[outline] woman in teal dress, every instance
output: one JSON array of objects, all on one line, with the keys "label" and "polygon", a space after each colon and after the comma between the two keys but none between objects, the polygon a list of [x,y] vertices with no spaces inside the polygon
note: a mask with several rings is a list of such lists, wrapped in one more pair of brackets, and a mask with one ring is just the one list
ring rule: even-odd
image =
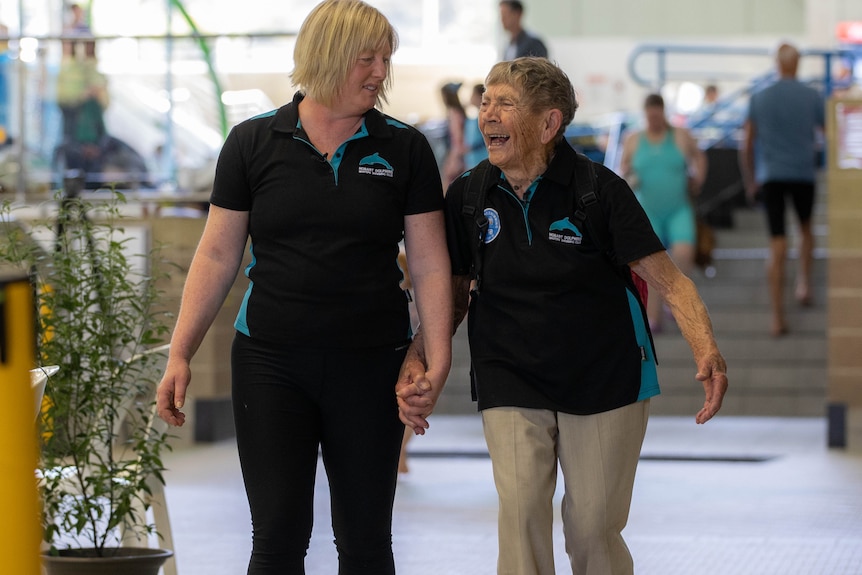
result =
[{"label": "woman in teal dress", "polygon": [[[677,265],[685,274],[689,273],[694,263],[696,235],[695,217],[691,197],[699,193],[707,172],[707,159],[687,129],[672,126],[666,119],[663,96],[652,94],[646,98],[644,106],[646,128],[629,134],[625,140],[621,162],[621,173],[635,192],[656,232]],[[663,301],[658,295],[650,294],[647,309],[648,316],[653,333],[662,329]]]}]

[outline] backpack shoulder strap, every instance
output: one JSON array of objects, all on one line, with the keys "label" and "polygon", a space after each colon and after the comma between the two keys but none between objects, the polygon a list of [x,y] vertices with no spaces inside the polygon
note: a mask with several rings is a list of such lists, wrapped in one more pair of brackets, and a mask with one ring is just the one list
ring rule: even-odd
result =
[{"label": "backpack shoulder strap", "polygon": [[598,186],[596,173],[592,160],[577,151],[577,156],[575,168],[575,202],[574,223],[586,227],[591,233],[598,248],[609,256],[613,262],[613,256],[609,232],[602,208],[597,195]]},{"label": "backpack shoulder strap", "polygon": [[648,295],[648,288],[646,282],[626,265],[617,265],[607,221],[598,198],[598,182],[592,160],[581,153],[577,153],[575,176],[575,195],[575,212],[573,216],[573,223],[589,230],[598,249],[603,252],[611,264],[622,270],[621,275],[626,283],[637,291],[644,313]]},{"label": "backpack shoulder strap", "polygon": [[476,291],[481,286],[482,248],[489,223],[487,218],[484,214],[484,206],[487,192],[500,176],[499,168],[490,164],[488,160],[484,159],[472,169],[466,178],[462,207],[462,214],[467,235],[470,240],[470,245],[472,265],[472,275],[476,282]]}]

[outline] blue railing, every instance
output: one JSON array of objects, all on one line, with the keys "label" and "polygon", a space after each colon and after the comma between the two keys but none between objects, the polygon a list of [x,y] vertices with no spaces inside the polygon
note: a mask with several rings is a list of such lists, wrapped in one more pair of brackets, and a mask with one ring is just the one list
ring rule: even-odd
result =
[{"label": "blue railing", "polygon": [[[706,59],[698,60],[697,70],[679,70],[673,68],[671,58],[691,56],[712,57],[749,57],[772,58],[773,49],[761,47],[718,46],[708,45],[642,44],[636,47],[629,56],[627,67],[631,78],[641,86],[658,90],[668,82],[676,80],[709,80],[713,81],[717,79],[746,81],[750,76],[743,73],[711,70],[705,66]],[[858,59],[862,58],[862,54],[855,50],[839,48],[840,49],[803,49],[799,51],[803,58],[823,58],[823,71],[820,78],[813,80],[820,84],[825,95],[829,96],[842,82],[833,76],[833,64],[837,58],[844,58],[851,66]],[[645,76],[639,69],[638,62],[645,56],[655,56],[655,74],[650,77]]]},{"label": "blue railing", "polygon": [[[742,87],[722,96],[710,109],[689,118],[688,126],[700,140],[702,148],[735,145],[739,131],[744,121],[745,102],[751,94],[761,89],[777,78],[772,61],[774,51],[770,48],[729,46],[653,44],[643,44],[634,49],[628,58],[628,70],[631,78],[639,85],[659,92],[667,82],[678,81],[712,82],[719,80],[744,83]],[[851,78],[835,78],[833,69],[835,61],[841,58],[852,71],[857,60],[862,59],[862,52],[849,49],[804,49],[799,51],[803,58],[820,58],[823,64],[820,74],[800,79],[816,88],[827,98],[834,90],[850,86]],[[726,58],[762,58],[767,71],[757,75],[726,69]],[[654,58],[653,74],[645,74],[643,58]],[[684,69],[684,65],[692,63],[692,57],[697,57],[695,69]],[[709,65],[709,59],[720,58],[713,67]]]}]

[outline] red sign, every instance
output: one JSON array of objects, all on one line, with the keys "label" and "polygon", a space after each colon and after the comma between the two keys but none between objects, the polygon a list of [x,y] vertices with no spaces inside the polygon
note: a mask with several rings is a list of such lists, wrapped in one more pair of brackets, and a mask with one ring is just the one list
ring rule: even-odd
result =
[{"label": "red sign", "polygon": [[843,43],[854,44],[862,44],[862,22],[858,21],[853,22],[847,21],[845,22],[838,22],[836,29],[836,36],[839,41]]}]

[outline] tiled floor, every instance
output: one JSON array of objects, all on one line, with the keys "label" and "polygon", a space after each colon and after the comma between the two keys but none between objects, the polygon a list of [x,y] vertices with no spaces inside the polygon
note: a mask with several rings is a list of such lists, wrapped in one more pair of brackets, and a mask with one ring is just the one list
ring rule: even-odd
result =
[{"label": "tiled floor", "polygon": [[[852,575],[862,574],[862,456],[827,450],[823,419],[736,418],[720,417],[704,426],[695,426],[693,418],[652,417],[639,469],[629,524],[625,532],[639,575]],[[399,575],[494,575],[496,558],[496,497],[478,416],[434,416],[429,434],[411,441],[410,471],[400,482],[394,517],[394,546]],[[168,456],[167,490],[179,575],[244,575],[250,547],[249,519],[233,442],[181,449]],[[331,534],[325,475],[319,474],[316,495],[315,528],[306,564],[308,574],[333,575],[338,571]],[[561,528],[557,524],[557,573],[568,573]]]}]

